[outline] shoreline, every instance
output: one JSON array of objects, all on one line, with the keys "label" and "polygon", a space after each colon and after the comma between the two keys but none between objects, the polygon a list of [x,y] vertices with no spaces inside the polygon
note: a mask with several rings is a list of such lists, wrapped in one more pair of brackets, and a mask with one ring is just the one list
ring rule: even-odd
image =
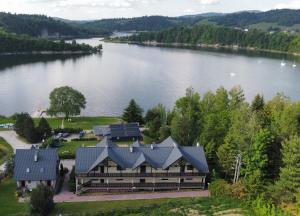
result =
[{"label": "shoreline", "polygon": [[102,41],[107,42],[116,43],[120,43],[132,45],[148,46],[153,47],[163,47],[180,48],[184,48],[188,49],[195,48],[208,48],[217,50],[219,49],[223,49],[233,51],[244,51],[257,52],[261,52],[277,54],[293,55],[294,56],[300,57],[300,53],[281,51],[275,50],[263,49],[252,47],[243,47],[236,45],[230,45],[210,44],[199,44],[179,43],[162,43],[154,41],[139,42],[133,41],[127,41],[117,40],[105,39]]},{"label": "shoreline", "polygon": [[0,56],[18,55],[56,55],[54,54],[60,55],[61,53],[61,55],[84,54],[95,54],[100,53],[103,51],[98,52],[88,51],[34,51],[30,52],[8,52],[0,53]]}]

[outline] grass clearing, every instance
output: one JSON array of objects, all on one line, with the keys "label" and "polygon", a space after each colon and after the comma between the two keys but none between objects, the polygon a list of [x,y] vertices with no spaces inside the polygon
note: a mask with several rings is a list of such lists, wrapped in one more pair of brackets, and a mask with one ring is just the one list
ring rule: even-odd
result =
[{"label": "grass clearing", "polygon": [[10,158],[13,153],[13,149],[1,136],[0,139],[0,165],[2,164]]},{"label": "grass clearing", "polygon": [[87,147],[95,146],[99,141],[72,141],[68,142],[62,142],[60,147],[58,149],[59,156],[63,158],[66,158],[67,155],[67,158],[75,158],[75,153],[77,148],[80,147],[84,146]]},{"label": "grass clearing", "polygon": [[[113,124],[121,122],[121,118],[119,117],[113,117],[102,116],[98,117],[75,117],[69,118],[73,121],[69,122],[65,119],[64,124],[65,128],[81,128],[85,130],[91,130],[94,126],[99,125],[106,125]],[[48,123],[49,123],[52,128],[59,128],[61,125],[62,119],[60,118],[47,118]],[[15,124],[15,120],[12,119],[8,117],[1,117],[0,115],[0,124],[11,123]],[[40,118],[34,118],[35,125],[38,125],[39,119]]]},{"label": "grass clearing", "polygon": [[27,203],[19,203],[15,195],[16,185],[15,181],[11,179],[4,179],[0,184],[0,215],[6,216],[19,214],[24,213],[22,214],[27,213],[29,212],[29,208]]},{"label": "grass clearing", "polygon": [[56,207],[56,213],[79,215],[83,215],[87,214],[98,215],[97,213],[102,212],[106,215],[114,216],[119,215],[137,216],[144,215],[154,216],[159,215],[176,215],[180,216],[184,215],[197,216],[201,215],[205,216],[222,215],[233,215],[237,216],[248,215],[246,207],[237,200],[226,198],[212,198],[187,198],[165,199],[140,200],[122,201],[96,202],[76,203],[59,203]]},{"label": "grass clearing", "polygon": [[[91,130],[94,126],[99,125],[107,125],[116,123],[121,122],[121,121],[120,117],[75,117],[71,118],[72,121],[70,122],[66,120],[64,122],[64,127],[67,128],[80,128],[86,130]],[[47,118],[48,124],[49,122],[50,127],[54,128],[58,128],[61,126],[62,120],[61,118]],[[34,121],[36,125],[38,124],[39,120],[38,118],[35,118]]]}]

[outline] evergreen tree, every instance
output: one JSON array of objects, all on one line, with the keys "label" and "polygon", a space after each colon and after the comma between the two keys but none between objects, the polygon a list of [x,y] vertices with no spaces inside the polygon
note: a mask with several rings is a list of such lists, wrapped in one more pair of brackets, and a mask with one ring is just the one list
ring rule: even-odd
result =
[{"label": "evergreen tree", "polygon": [[33,119],[29,118],[25,120],[24,125],[24,137],[27,141],[31,143],[34,143],[40,140],[39,139],[38,133],[34,125]]},{"label": "evergreen tree", "polygon": [[265,105],[264,98],[264,97],[258,94],[258,96],[257,94],[252,102],[251,107],[252,112],[257,112],[262,111]]},{"label": "evergreen tree", "polygon": [[24,137],[25,135],[24,133],[25,125],[24,125],[27,119],[31,118],[29,114],[27,113],[22,113],[18,114],[15,114],[16,124],[15,122],[14,129],[19,136]]},{"label": "evergreen tree", "polygon": [[50,214],[54,209],[53,192],[51,188],[42,184],[39,184],[35,190],[34,188],[31,194],[30,201],[31,212],[42,216],[46,216]]},{"label": "evergreen tree", "polygon": [[294,202],[296,198],[296,193],[299,191],[297,191],[300,187],[300,174],[299,176],[300,170],[300,137],[296,136],[294,136],[287,140],[283,143],[282,154],[283,167],[280,170],[280,177],[278,181],[276,183],[276,188],[279,192],[279,199],[284,202]]},{"label": "evergreen tree", "polygon": [[122,118],[125,121],[129,123],[136,122],[140,124],[143,124],[143,109],[136,103],[134,99],[131,99],[127,108],[124,110]]},{"label": "evergreen tree", "polygon": [[37,128],[37,130],[41,139],[45,139],[49,137],[50,136],[51,136],[52,129],[51,128],[48,122],[45,118],[42,117],[39,122],[39,124]]}]

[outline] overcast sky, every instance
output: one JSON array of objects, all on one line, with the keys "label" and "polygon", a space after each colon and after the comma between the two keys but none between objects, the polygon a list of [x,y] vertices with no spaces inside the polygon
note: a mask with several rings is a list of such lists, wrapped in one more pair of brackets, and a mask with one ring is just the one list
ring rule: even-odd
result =
[{"label": "overcast sky", "polygon": [[44,14],[49,16],[58,17],[69,19],[81,20],[107,18],[120,17],[132,17],[148,15],[156,15],[175,16],[189,14],[195,14],[207,12],[232,12],[244,10],[266,10],[278,8],[287,8],[300,9],[300,0],[0,0],[0,10],[2,11],[15,13],[38,14]]}]

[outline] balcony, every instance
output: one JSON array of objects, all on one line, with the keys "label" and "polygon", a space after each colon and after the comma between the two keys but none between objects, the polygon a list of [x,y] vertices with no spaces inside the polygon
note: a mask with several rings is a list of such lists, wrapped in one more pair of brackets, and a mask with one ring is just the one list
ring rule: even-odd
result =
[{"label": "balcony", "polygon": [[204,184],[202,183],[107,183],[109,184],[103,183],[85,183],[87,184],[80,185],[78,189],[86,188],[91,189],[152,189],[175,189],[180,188],[184,189],[193,188],[204,188]]},{"label": "balcony", "polygon": [[201,173],[194,172],[192,173],[150,173],[96,173],[90,172],[92,173],[82,174],[78,174],[75,176],[80,177],[89,177],[93,178],[97,177],[101,178],[108,177],[116,178],[125,177],[139,178],[156,177],[196,177],[205,176],[205,174]]}]

